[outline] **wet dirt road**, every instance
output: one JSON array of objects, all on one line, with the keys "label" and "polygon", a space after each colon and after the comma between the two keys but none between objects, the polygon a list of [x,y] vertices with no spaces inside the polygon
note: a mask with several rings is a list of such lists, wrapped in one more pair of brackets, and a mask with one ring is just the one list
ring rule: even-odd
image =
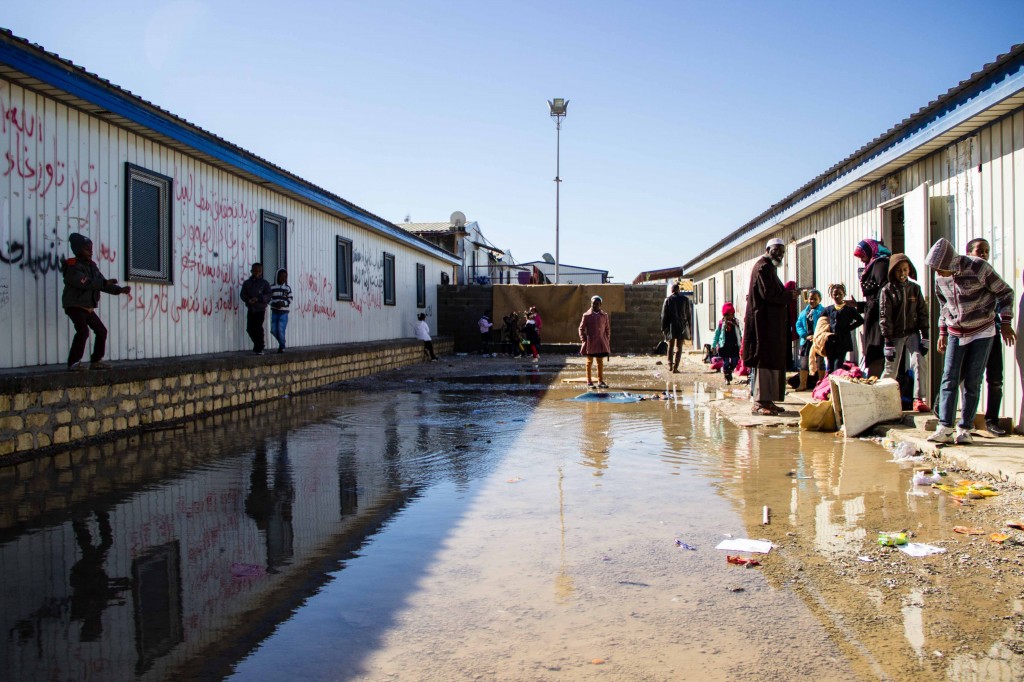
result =
[{"label": "wet dirt road", "polygon": [[[454,358],[166,431],[0,471],[6,508],[0,522],[5,637],[0,662],[20,679],[152,679],[509,680],[854,679],[1021,679],[1021,548],[951,532],[957,524],[998,530],[1007,517],[1024,514],[1019,490],[961,507],[946,493],[910,485],[913,464],[896,464],[879,444],[776,429],[737,429],[708,408],[703,374],[664,375],[651,358],[612,359],[611,384],[649,396],[675,381],[678,400],[623,403],[573,401],[583,390],[562,380],[580,375],[579,360],[545,359],[538,368],[502,359]],[[757,569],[730,565],[715,545],[727,537],[771,539],[777,545]],[[915,559],[876,544],[877,532],[904,529],[947,553]],[[760,524],[767,504],[772,523]]]}]

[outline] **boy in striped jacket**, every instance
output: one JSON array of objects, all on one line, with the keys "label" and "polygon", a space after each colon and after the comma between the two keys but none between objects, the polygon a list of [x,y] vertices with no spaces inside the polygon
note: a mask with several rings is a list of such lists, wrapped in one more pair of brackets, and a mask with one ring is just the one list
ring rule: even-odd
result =
[{"label": "boy in striped jacket", "polygon": [[[999,332],[1007,345],[1014,345],[1015,335],[1011,327],[1012,317],[1013,290],[986,261],[957,254],[951,243],[941,238],[931,247],[925,263],[935,271],[935,294],[940,306],[937,351],[946,354],[937,407],[939,426],[928,440],[937,443],[972,444],[971,434],[980,396],[980,384],[994,337]],[[960,419],[954,435],[953,424],[957,406],[961,376],[963,376],[964,400]],[[994,312],[998,308],[1000,317],[998,331]]]},{"label": "boy in striped jacket", "polygon": [[271,298],[270,302],[271,312],[271,334],[279,342],[278,353],[283,353],[286,346],[286,331],[288,322],[289,310],[292,299],[291,287],[287,284],[288,276],[287,270],[282,268],[278,270],[275,283],[271,288]]}]

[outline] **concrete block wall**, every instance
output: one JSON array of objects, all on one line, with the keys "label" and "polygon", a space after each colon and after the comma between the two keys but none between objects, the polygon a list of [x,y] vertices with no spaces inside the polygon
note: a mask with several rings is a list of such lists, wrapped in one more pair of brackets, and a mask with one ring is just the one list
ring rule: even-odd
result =
[{"label": "concrete block wall", "polygon": [[[648,285],[624,285],[626,312],[612,313],[612,348],[615,353],[650,353],[662,338],[660,314],[665,292],[664,287]],[[468,285],[443,285],[438,287],[438,333],[454,337],[454,350],[458,352],[474,352],[480,349],[479,331],[476,323],[483,311],[492,307],[493,297],[492,287]],[[556,352],[574,353],[578,351],[578,344],[543,345],[544,352]],[[500,327],[500,319],[494,322]]]},{"label": "concrete block wall", "polygon": [[[0,466],[8,458],[13,462],[38,453],[70,447],[80,443],[159,425],[167,425],[327,386],[332,383],[394,369],[423,361],[422,341],[404,340],[349,344],[261,356],[233,353],[187,358],[117,364],[111,371],[74,373],[44,369],[0,377]],[[434,343],[436,353],[452,352],[453,340],[439,337]]]}]

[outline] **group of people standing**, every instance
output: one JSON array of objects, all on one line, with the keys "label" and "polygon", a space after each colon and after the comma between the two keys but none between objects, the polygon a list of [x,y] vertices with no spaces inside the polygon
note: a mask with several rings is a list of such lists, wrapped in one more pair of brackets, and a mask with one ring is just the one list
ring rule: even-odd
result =
[{"label": "group of people standing", "polygon": [[[741,341],[732,319],[732,303],[727,301],[714,343],[724,360],[735,352],[751,370],[751,392],[754,414],[771,415],[782,413],[785,371],[792,365],[794,336],[800,363],[797,389],[808,389],[809,379],[843,369],[853,346],[850,332],[862,326],[862,362],[868,376],[896,378],[904,360],[914,378],[913,410],[931,411],[925,393],[931,312],[914,265],[905,254],[892,254],[884,244],[868,238],[858,243],[853,254],[865,265],[859,282],[864,300],[860,306],[848,298],[844,283],[831,284],[827,292],[833,303],[824,308],[820,290],[807,290],[805,307],[796,314],[791,311],[800,296],[796,286],[784,286],[777,273],[786,252],[782,239],[772,239],[752,269]],[[998,421],[1002,397],[1002,341],[1011,346],[1015,341],[1012,323],[1013,290],[988,263],[989,245],[984,238],[969,241],[965,255],[957,254],[949,240],[938,239],[924,261],[934,274],[939,336],[935,348],[945,359],[936,404],[939,426],[929,439],[939,443],[969,444],[980,397],[982,375],[988,375],[987,428],[996,437],[1007,434]],[[960,420],[953,426],[961,391],[963,398]]]}]

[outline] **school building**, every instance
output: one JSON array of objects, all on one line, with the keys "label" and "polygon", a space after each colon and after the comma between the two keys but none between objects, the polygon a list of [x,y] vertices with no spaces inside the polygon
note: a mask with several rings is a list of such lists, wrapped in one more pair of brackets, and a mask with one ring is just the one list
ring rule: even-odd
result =
[{"label": "school building", "polygon": [[272,282],[278,268],[287,268],[294,295],[287,335],[291,347],[410,338],[417,313],[424,313],[436,334],[436,285],[453,276],[459,259],[427,241],[5,30],[0,33],[0,369],[65,363],[74,331],[61,306],[61,261],[71,256],[67,236],[78,231],[94,242],[94,259],[104,274],[132,287],[130,295],[102,297],[99,312],[109,331],[107,358],[113,360],[177,357],[252,348],[245,331],[245,310],[238,293],[254,261],[263,261],[265,278]]},{"label": "school building", "polygon": [[[788,246],[785,262],[779,273],[782,281],[795,280],[802,289],[814,287],[826,292],[830,283],[845,283],[851,296],[861,301],[859,282],[861,262],[852,255],[857,242],[868,237],[881,240],[895,252],[905,252],[917,269],[930,302],[934,300],[929,273],[922,263],[931,244],[939,237],[947,238],[962,252],[969,239],[983,237],[991,243],[991,264],[1021,297],[1024,256],[1024,47],[1021,43],[1000,57],[708,248],[684,265],[685,276],[694,279],[698,343],[709,343],[724,301],[732,301],[742,319],[751,268],[770,238],[781,238]],[[1023,346],[1003,347],[1005,374],[1002,414],[1021,424]],[[937,390],[942,356],[934,352],[936,311],[933,304],[930,396]],[[1019,304],[1014,323],[1021,329]]]}]

